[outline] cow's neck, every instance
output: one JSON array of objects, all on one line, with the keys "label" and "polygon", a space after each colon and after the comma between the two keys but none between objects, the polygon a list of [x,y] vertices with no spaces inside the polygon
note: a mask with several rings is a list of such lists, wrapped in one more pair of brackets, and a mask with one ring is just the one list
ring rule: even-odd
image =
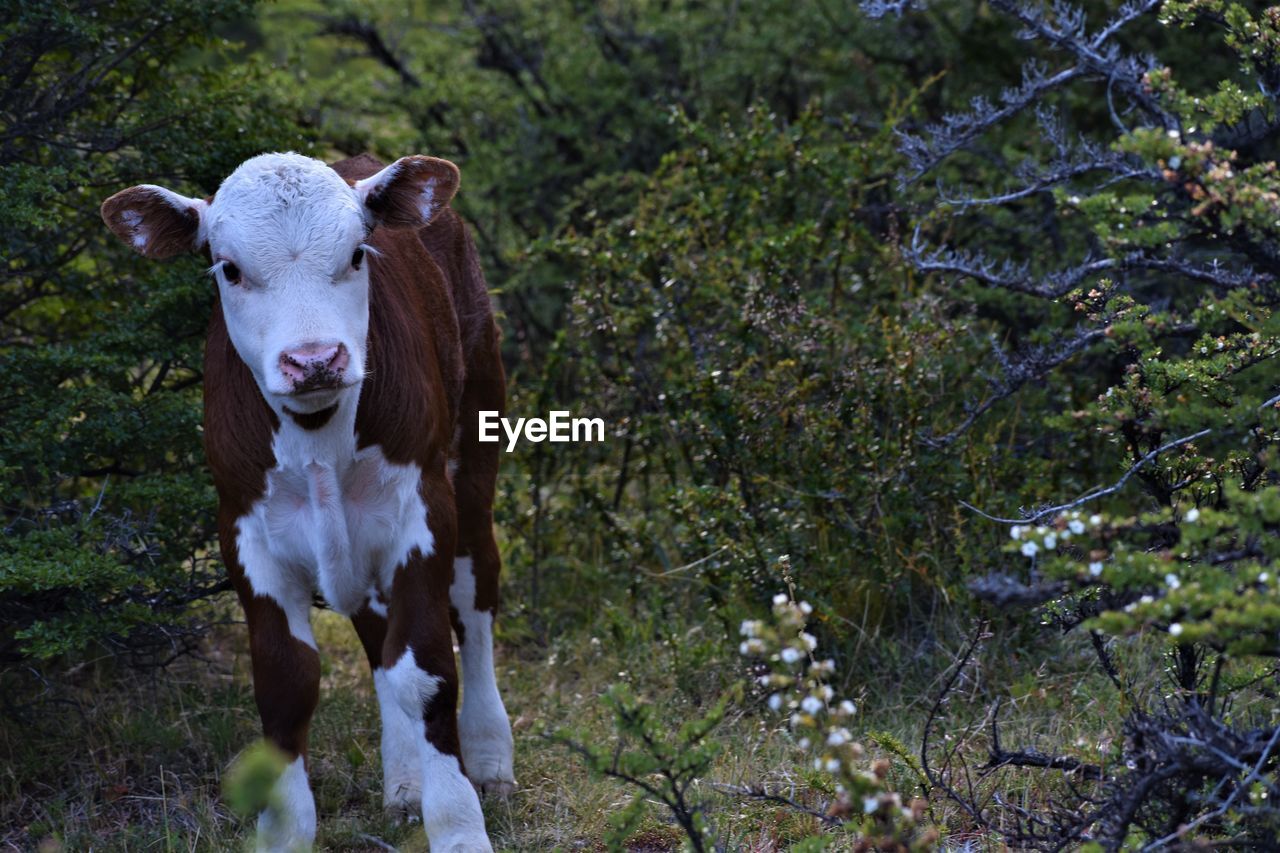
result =
[{"label": "cow's neck", "polygon": [[306,471],[314,465],[330,469],[340,477],[353,463],[356,449],[355,424],[360,388],[356,386],[343,392],[331,413],[326,414],[327,410],[301,416],[282,413],[279,428],[274,437],[273,448],[277,468],[292,471]]}]

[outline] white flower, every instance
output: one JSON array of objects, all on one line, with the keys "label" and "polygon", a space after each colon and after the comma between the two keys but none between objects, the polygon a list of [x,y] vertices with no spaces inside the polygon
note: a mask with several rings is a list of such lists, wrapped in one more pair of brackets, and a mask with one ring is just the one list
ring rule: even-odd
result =
[{"label": "white flower", "polygon": [[813,762],[813,766],[815,770],[822,770],[823,760],[820,756],[814,758]]},{"label": "white flower", "polygon": [[834,689],[829,685],[823,684],[818,689],[818,694],[824,701],[829,702],[834,698]]},{"label": "white flower", "polygon": [[1149,604],[1153,603],[1154,599],[1152,595],[1146,594],[1140,597],[1140,603],[1144,604]]},{"label": "white flower", "polygon": [[1193,523],[1197,521],[1200,515],[1198,508],[1192,508],[1184,516],[1185,521],[1189,523]]},{"label": "white flower", "polygon": [[1090,515],[1089,524],[1095,527],[1100,525],[1102,521],[1102,517],[1098,514]]},{"label": "white flower", "polygon": [[807,750],[810,746],[810,739],[806,737],[802,738],[798,741],[798,745],[801,750]]},{"label": "white flower", "polygon": [[1010,535],[1013,540],[1019,540],[1024,532],[1024,528],[1019,525],[1013,525],[1010,529]]},{"label": "white flower", "polygon": [[869,796],[863,798],[863,805],[864,813],[869,814],[874,813],[879,807],[879,801],[878,797],[873,797]]},{"label": "white flower", "polygon": [[1085,533],[1086,528],[1084,523],[1078,519],[1073,519],[1068,522],[1068,527],[1071,533],[1078,535]]},{"label": "white flower", "polygon": [[773,596],[772,602],[774,606],[780,606],[786,604],[789,599],[786,593],[778,593]]},{"label": "white flower", "polygon": [[1033,541],[1028,541],[1023,544],[1020,550],[1023,555],[1027,557],[1034,557],[1037,553],[1039,549],[1038,545]]},{"label": "white flower", "polygon": [[1269,579],[1269,573],[1265,572],[1261,572],[1256,580],[1260,583],[1266,583]]},{"label": "white flower", "polygon": [[1103,572],[1103,563],[1099,561],[1095,561],[1088,564],[1088,570],[1091,576],[1097,577]]},{"label": "white flower", "polygon": [[800,601],[798,606],[802,613],[807,616],[811,614],[813,610],[812,606],[806,601]]},{"label": "white flower", "polygon": [[760,625],[759,620],[745,620],[741,623],[740,630],[740,634],[747,637],[754,637],[758,632]]},{"label": "white flower", "polygon": [[1171,589],[1178,589],[1180,586],[1180,580],[1174,573],[1168,573],[1165,577],[1165,584]]},{"label": "white flower", "polygon": [[774,693],[768,697],[768,706],[772,711],[777,712],[781,709],[783,702],[782,696],[778,693]]},{"label": "white flower", "polygon": [[851,740],[851,736],[847,729],[841,728],[834,730],[828,735],[827,744],[833,747],[838,747]]},{"label": "white flower", "polygon": [[1168,630],[1171,635],[1176,637],[1183,633],[1183,626],[1179,623],[1173,623],[1169,626]]},{"label": "white flower", "polygon": [[819,661],[815,661],[810,666],[810,672],[816,676],[821,677],[833,674],[835,669],[834,661],[830,659]]},{"label": "white flower", "polygon": [[763,641],[757,638],[751,638],[741,643],[740,648],[741,655],[746,655],[761,654],[765,651],[765,647]]},{"label": "white flower", "polygon": [[847,715],[852,715],[856,713],[856,706],[849,700],[843,700],[839,706],[840,713]]},{"label": "white flower", "polygon": [[810,634],[802,631],[799,636],[803,644],[807,650],[812,651],[816,648],[816,638]]},{"label": "white flower", "polygon": [[825,767],[828,772],[833,773],[840,771],[840,762],[838,758],[831,757],[827,760]]},{"label": "white flower", "polygon": [[818,697],[810,695],[805,697],[801,704],[802,710],[811,715],[815,715],[822,710],[823,704]]},{"label": "white flower", "polygon": [[1055,550],[1057,542],[1057,536],[1053,532],[1044,537],[1044,548],[1047,550]]},{"label": "white flower", "polygon": [[780,653],[780,657],[784,663],[792,664],[800,660],[804,656],[800,650],[793,647],[784,647]]}]

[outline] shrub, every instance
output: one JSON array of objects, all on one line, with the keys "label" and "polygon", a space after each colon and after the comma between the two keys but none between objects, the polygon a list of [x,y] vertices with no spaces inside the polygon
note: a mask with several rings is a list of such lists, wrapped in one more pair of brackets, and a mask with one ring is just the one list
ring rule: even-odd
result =
[{"label": "shrub", "polygon": [[[1274,382],[1267,370],[1277,352],[1274,267],[1280,195],[1275,166],[1277,10],[1257,12],[1225,2],[1131,2],[1108,14],[1065,1],[1043,6],[996,0],[990,6],[1018,26],[1030,52],[1020,84],[903,134],[903,186],[937,175],[936,212],[923,216],[907,247],[914,268],[962,285],[979,310],[999,314],[1008,328],[992,362],[990,386],[971,403],[974,427],[1038,384],[1048,392],[1025,423],[1025,452],[1043,452],[1057,470],[1087,473],[1048,504],[1042,491],[1019,491],[1024,509],[982,514],[1011,528],[1006,550],[1023,568],[978,579],[974,591],[995,604],[1047,604],[1042,618],[1058,628],[1092,630],[1099,661],[1122,696],[1124,737],[1091,760],[1002,747],[993,713],[985,784],[961,794],[952,784],[962,771],[954,765],[931,776],[981,823],[1001,828],[1013,844],[1048,848],[1094,840],[1107,847],[1207,842],[1275,844],[1278,732],[1257,675],[1276,666],[1279,601],[1271,575],[1277,515]],[[1065,774],[1059,797],[1042,806],[1017,806],[996,798],[1009,765]],[[1133,680],[1152,655],[1167,657],[1170,693],[1156,695]],[[1156,642],[1108,643],[1155,633]]]},{"label": "shrub", "polygon": [[238,59],[212,33],[250,13],[253,4],[223,0],[210,3],[6,4],[0,36],[0,80],[7,123],[0,149],[0,253],[7,259],[0,285],[0,358],[5,364],[5,389],[0,395],[0,501],[4,509],[0,556],[0,665],[50,658],[100,643],[147,660],[163,660],[189,647],[201,620],[188,612],[189,605],[221,587],[221,572],[206,550],[212,531],[212,493],[200,453],[200,351],[213,293],[196,258],[153,269],[128,258],[100,221],[97,206],[111,192],[141,182],[159,182],[208,190],[243,159],[266,148],[303,147],[306,143],[263,86],[258,65]]}]

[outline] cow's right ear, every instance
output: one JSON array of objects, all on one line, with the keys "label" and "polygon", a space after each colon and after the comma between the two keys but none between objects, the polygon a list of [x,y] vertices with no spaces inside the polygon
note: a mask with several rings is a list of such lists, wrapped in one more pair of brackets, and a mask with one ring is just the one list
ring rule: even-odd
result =
[{"label": "cow's right ear", "polygon": [[122,191],[108,198],[101,206],[101,215],[108,226],[122,241],[147,258],[161,259],[196,250],[203,244],[201,223],[209,205],[205,200],[186,197],[156,185],[140,185]]}]

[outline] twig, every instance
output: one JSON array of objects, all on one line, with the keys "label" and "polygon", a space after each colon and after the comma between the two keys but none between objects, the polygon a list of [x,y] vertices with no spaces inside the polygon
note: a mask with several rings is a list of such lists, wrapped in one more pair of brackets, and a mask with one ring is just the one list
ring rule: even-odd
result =
[{"label": "twig", "polygon": [[986,638],[989,622],[985,619],[980,621],[968,644],[962,653],[958,662],[944,684],[933,704],[927,717],[922,737],[921,754],[921,768],[931,786],[944,790],[948,797],[958,804],[980,825],[984,826],[988,825],[977,808],[958,793],[930,767],[929,760],[930,736],[935,722],[943,705],[976,652],[982,640]]},{"label": "twig", "polygon": [[1249,787],[1250,783],[1257,778],[1280,737],[1280,727],[1276,727],[1266,747],[1256,763],[1245,778],[1238,784],[1224,803],[1212,812],[1207,812],[1190,823],[1180,827],[1173,832],[1148,844],[1142,851],[1158,849],[1182,836],[1198,826],[1210,820],[1221,816],[1231,807],[1242,791]]},{"label": "twig", "polygon": [[773,803],[786,806],[794,811],[815,817],[827,825],[836,826],[841,824],[842,820],[829,814],[824,811],[806,806],[780,794],[769,793],[763,785],[755,786],[740,786],[724,783],[713,782],[712,787],[727,793],[749,798],[754,800]]},{"label": "twig", "polygon": [[1147,453],[1135,463],[1112,485],[1098,488],[1070,502],[1048,507],[1023,518],[1008,518],[992,515],[963,500],[959,502],[961,506],[989,520],[1005,524],[1035,524],[1045,519],[1121,490],[1131,477],[1140,469],[1163,453],[1187,444],[1212,433],[1213,428],[1206,428],[1194,433],[1174,440],[1162,445]]}]

